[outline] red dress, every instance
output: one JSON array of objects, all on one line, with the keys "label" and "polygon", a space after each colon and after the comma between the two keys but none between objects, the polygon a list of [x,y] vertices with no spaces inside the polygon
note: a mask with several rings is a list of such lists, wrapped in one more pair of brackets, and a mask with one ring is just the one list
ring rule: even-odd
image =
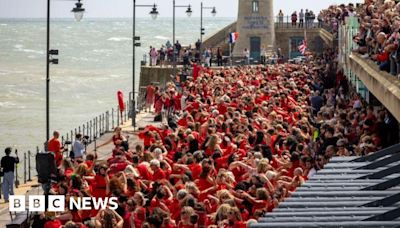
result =
[{"label": "red dress", "polygon": [[152,85],[148,85],[150,86],[147,86],[146,91],[146,104],[148,105],[152,105],[154,102],[154,95],[155,89]]},{"label": "red dress", "polygon": [[105,177],[102,176],[98,174],[97,173],[94,179],[94,182],[93,191],[92,195],[97,198],[105,198],[106,196],[106,186],[107,186],[106,182]]}]

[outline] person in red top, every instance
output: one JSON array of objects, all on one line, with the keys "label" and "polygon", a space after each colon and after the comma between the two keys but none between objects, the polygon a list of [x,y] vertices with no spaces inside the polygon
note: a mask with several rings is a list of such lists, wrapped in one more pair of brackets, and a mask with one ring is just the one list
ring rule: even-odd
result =
[{"label": "person in red top", "polygon": [[153,84],[154,83],[149,83],[151,84],[147,86],[146,91],[146,110],[151,111],[151,107],[153,106],[155,94],[155,88]]},{"label": "person in red top", "polygon": [[47,149],[48,151],[53,153],[54,154],[57,167],[58,167],[61,165],[62,159],[62,152],[64,152],[64,148],[62,146],[60,140],[59,142],[59,137],[60,135],[58,131],[54,131],[53,134],[53,138],[49,140],[49,141],[47,145]]},{"label": "person in red top", "polygon": [[152,181],[156,181],[154,182],[160,181],[166,178],[165,172],[160,168],[160,162],[158,160],[154,159],[150,161],[150,167],[153,172]]}]

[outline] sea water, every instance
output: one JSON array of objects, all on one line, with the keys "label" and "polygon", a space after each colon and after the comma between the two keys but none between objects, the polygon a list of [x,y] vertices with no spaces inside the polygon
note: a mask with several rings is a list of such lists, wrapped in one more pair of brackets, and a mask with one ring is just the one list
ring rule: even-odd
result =
[{"label": "sea water", "polygon": [[[58,129],[62,135],[105,111],[117,106],[117,90],[123,90],[126,99],[131,90],[132,80],[132,19],[86,19],[78,23],[70,19],[55,19],[51,21],[51,39],[50,49],[59,49],[59,64],[50,66],[50,122],[51,132]],[[0,149],[0,153],[8,146],[13,146],[23,152],[35,150],[36,146],[42,146],[45,140],[46,74],[46,21],[42,19],[0,19]],[[141,46],[136,49],[136,85],[139,84],[140,61],[143,59],[143,55],[148,54],[150,45],[158,48],[169,40],[172,44],[172,18],[160,18],[154,21],[147,18],[138,18],[136,24],[136,34],[141,37]],[[196,42],[199,37],[200,29],[200,18],[177,18],[176,23],[176,38],[181,44],[185,45]],[[233,22],[234,18],[206,18],[203,23],[206,30],[205,38]]]}]

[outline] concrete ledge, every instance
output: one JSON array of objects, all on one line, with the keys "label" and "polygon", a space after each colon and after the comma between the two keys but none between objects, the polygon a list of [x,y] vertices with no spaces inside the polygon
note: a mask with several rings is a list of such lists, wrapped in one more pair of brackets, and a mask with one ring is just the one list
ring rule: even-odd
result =
[{"label": "concrete ledge", "polygon": [[380,71],[377,65],[373,61],[364,59],[358,54],[353,53],[349,56],[348,61],[350,68],[365,85],[369,91],[373,93],[376,98],[387,108],[398,121],[400,121],[400,81],[396,77],[391,75],[384,71]]},{"label": "concrete ledge", "polygon": [[331,33],[326,30],[322,28],[319,29],[319,34],[321,38],[322,39],[323,39],[325,43],[329,45],[331,47],[333,47],[334,37]]}]

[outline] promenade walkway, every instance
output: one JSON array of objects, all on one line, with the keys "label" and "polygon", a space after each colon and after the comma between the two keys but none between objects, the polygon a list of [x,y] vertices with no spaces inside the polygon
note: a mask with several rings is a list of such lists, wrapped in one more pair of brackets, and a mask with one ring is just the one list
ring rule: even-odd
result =
[{"label": "promenade walkway", "polygon": [[[154,116],[150,113],[144,113],[144,112],[137,115],[137,127],[135,132],[131,124],[131,119],[128,119],[125,123],[121,125],[123,134],[129,137],[129,144],[131,148],[138,144],[143,144],[143,141],[138,138],[137,132],[138,130],[147,126],[148,125],[152,125],[159,126],[160,122],[153,122]],[[36,187],[38,186],[37,177],[35,176],[32,181],[25,184],[20,184],[18,188],[15,188],[15,195],[39,195],[43,193],[41,187]],[[4,203],[4,201],[0,199],[0,227],[5,227],[10,221],[9,207],[9,203]],[[112,142],[97,150],[98,156],[98,160],[103,160],[110,156],[111,151],[114,147]],[[103,135],[97,141],[97,146],[105,142],[111,138],[114,132],[110,132]],[[90,153],[94,151],[94,143],[88,145],[87,151]]]}]

